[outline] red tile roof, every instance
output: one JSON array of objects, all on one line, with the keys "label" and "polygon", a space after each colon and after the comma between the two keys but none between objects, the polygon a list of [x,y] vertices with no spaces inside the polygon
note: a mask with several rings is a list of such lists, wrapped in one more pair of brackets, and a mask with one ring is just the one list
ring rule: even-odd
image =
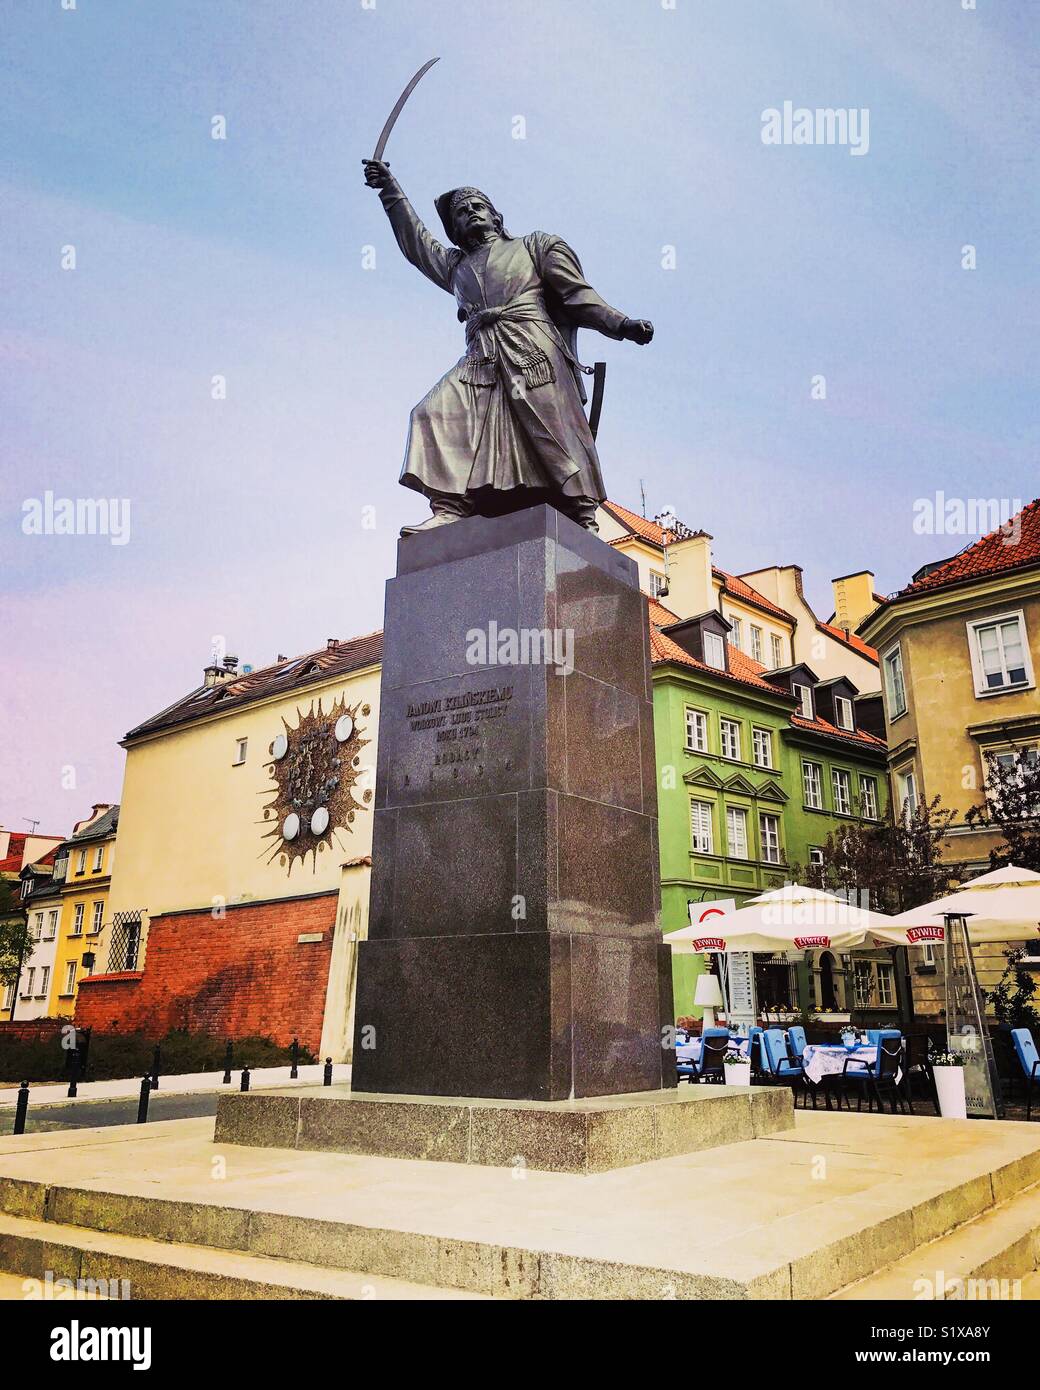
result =
[{"label": "red tile roof", "polygon": [[[677,538],[676,533],[662,529],[658,524],[608,499],[601,503],[602,507],[620,523],[628,528],[630,532],[658,547],[670,544]],[[721,581],[722,587],[731,597],[756,606],[789,622],[794,621],[790,614],[760,593],[744,580],[713,565],[713,576]],[[679,522],[683,535],[691,529]],[[620,541],[614,540],[609,544],[617,546]]]},{"label": "red tile roof", "polygon": [[879,664],[879,659],[877,651],[856,634],[851,632],[847,634],[844,629],[830,623],[817,622],[817,628],[857,653],[875,664]]},{"label": "red tile roof", "polygon": [[713,574],[723,581],[723,590],[732,597],[755,606],[779,617],[788,622],[794,623],[793,617],[785,610],[771,601],[738,576],[731,575],[713,565]]},{"label": "red tile roof", "polygon": [[[659,628],[678,620],[675,616],[655,599],[648,598],[650,629],[651,660],[653,665],[676,664],[778,695],[788,694],[762,677],[768,668],[730,644],[727,648],[729,671],[721,671],[694,658]],[[793,725],[848,742],[879,749],[886,748],[886,743],[862,728],[854,732],[841,729],[820,718],[809,720],[793,712],[790,717]]]},{"label": "red tile roof", "polygon": [[11,832],[7,856],[0,863],[0,873],[7,874],[20,872],[21,868],[27,834]]},{"label": "red tile roof", "polygon": [[1040,564],[1040,499],[1035,499],[1022,509],[1010,522],[976,541],[923,577],[900,590],[891,600],[966,582],[1004,572]]},{"label": "red tile roof", "polygon": [[671,542],[675,534],[664,530],[655,522],[610,500],[605,500],[600,505],[622,525],[641,538],[659,547]]},{"label": "red tile roof", "polygon": [[795,713],[792,717],[792,724],[797,727],[804,728],[849,742],[864,744],[882,750],[888,746],[885,742],[862,728],[854,732],[842,729],[818,717],[809,720]]}]

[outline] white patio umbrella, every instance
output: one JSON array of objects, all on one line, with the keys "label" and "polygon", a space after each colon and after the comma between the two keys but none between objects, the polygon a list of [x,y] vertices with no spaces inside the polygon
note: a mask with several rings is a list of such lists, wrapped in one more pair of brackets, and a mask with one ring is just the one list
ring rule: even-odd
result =
[{"label": "white patio umbrella", "polygon": [[861,945],[865,939],[888,926],[891,919],[881,914],[857,907],[830,893],[798,884],[790,884],[755,897],[738,910],[715,917],[710,923],[699,923],[666,935],[665,942],[677,953],[732,952],[775,952],[823,949],[845,951]]},{"label": "white patio umbrella", "polygon": [[946,915],[963,915],[967,916],[969,936],[973,943],[1040,940],[1040,873],[1012,865],[979,875],[950,894],[892,917],[875,934],[883,943],[920,946],[944,940]]}]

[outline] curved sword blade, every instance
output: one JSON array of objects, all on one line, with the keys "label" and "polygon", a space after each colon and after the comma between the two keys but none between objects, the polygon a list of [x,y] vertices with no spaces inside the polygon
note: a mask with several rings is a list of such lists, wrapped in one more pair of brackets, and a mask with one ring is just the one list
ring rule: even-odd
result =
[{"label": "curved sword blade", "polygon": [[381,132],[372,159],[381,160],[389,137],[395,123],[408,98],[415,87],[428,70],[438,61],[440,57],[435,57],[427,62],[416,72],[407,85],[392,110]]}]

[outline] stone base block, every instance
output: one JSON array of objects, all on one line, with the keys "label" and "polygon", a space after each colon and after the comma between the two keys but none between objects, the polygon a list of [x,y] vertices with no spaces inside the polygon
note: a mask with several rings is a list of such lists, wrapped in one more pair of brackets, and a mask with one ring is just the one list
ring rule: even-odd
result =
[{"label": "stone base block", "polygon": [[551,1102],[421,1097],[352,1092],[344,1087],[229,1094],[220,1098],[214,1139],[220,1143],[362,1154],[383,1157],[536,1169],[583,1174],[600,1172],[770,1135],[794,1127],[793,1104],[790,1089],[686,1085],[676,1090]]}]

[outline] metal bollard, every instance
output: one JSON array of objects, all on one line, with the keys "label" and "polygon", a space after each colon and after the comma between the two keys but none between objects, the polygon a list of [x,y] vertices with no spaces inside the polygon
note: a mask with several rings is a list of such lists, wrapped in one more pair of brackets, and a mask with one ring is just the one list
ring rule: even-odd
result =
[{"label": "metal bollard", "polygon": [[67,1095],[68,1098],[76,1098],[78,1094],[78,1081],[80,1073],[80,1054],[78,1046],[70,1055],[70,1077]]},{"label": "metal bollard", "polygon": [[333,1065],[331,1057],[327,1057],[325,1061],[323,1079],[324,1086],[331,1086],[333,1079]]},{"label": "metal bollard", "polygon": [[149,1100],[152,1087],[151,1078],[147,1073],[141,1081],[137,1121],[140,1124],[146,1123],[148,1119]]},{"label": "metal bollard", "polygon": [[232,1079],[231,1072],[233,1057],[233,1047],[232,1042],[229,1038],[226,1043],[225,1054],[225,1068],[222,1080],[222,1084],[231,1084]]},{"label": "metal bollard", "polygon": [[153,1055],[151,1072],[152,1080],[151,1084],[153,1090],[158,1089],[159,1083],[159,1073],[161,1058],[161,1052],[160,1047],[157,1043],[154,1048]]},{"label": "metal bollard", "polygon": [[16,1105],[13,1134],[20,1135],[24,1133],[29,1099],[29,1083],[24,1079],[19,1088]]},{"label": "metal bollard", "polygon": [[241,1079],[240,1088],[241,1092],[248,1092],[250,1087],[250,1074],[248,1066],[243,1068]]},{"label": "metal bollard", "polygon": [[298,1038],[294,1037],[292,1041],[291,1050],[291,1064],[290,1079],[298,1079],[298,1071],[299,1047]]},{"label": "metal bollard", "polygon": [[76,1047],[79,1058],[80,1070],[79,1079],[86,1081],[88,1072],[90,1043],[92,1035],[92,1028],[80,1029],[77,1038],[81,1040],[81,1046]]}]

